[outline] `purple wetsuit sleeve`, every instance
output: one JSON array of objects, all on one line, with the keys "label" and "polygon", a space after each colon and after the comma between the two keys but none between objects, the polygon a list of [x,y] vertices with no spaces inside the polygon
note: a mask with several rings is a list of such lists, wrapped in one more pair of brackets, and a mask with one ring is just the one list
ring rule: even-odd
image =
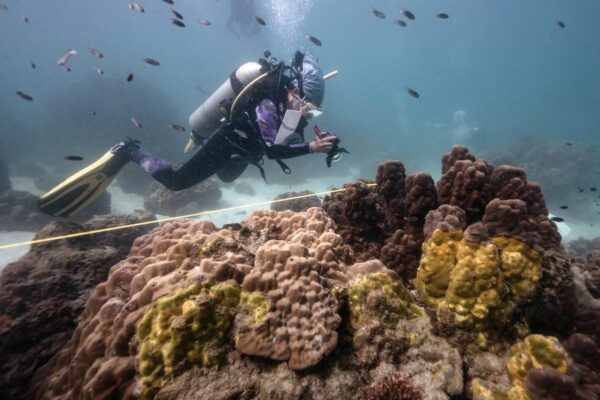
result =
[{"label": "purple wetsuit sleeve", "polygon": [[143,151],[138,151],[132,155],[133,162],[135,162],[147,172],[151,174],[155,174],[157,172],[171,168],[170,163],[147,152]]},{"label": "purple wetsuit sleeve", "polygon": [[263,99],[256,108],[257,123],[258,123],[264,141],[271,144],[275,141],[277,135],[279,122],[276,106],[270,99]]}]

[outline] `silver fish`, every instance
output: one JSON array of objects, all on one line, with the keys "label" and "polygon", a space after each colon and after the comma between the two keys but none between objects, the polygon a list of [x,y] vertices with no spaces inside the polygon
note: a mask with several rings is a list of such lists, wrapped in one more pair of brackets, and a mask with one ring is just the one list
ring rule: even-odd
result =
[{"label": "silver fish", "polygon": [[70,57],[78,54],[76,50],[75,49],[71,49],[64,53],[62,57],[57,60],[57,64],[62,67],[69,73],[70,69],[67,65],[67,63]]},{"label": "silver fish", "polygon": [[168,124],[170,125],[168,126],[177,131],[184,132],[185,132],[186,129],[182,126],[177,124]]},{"label": "silver fish", "polygon": [[104,56],[102,52],[94,48],[89,47],[91,48],[89,48],[91,54],[98,58],[103,58]]},{"label": "silver fish", "polygon": [[199,19],[198,22],[203,25],[208,26],[212,25],[211,24],[211,22],[209,20],[205,19]]},{"label": "silver fish", "polygon": [[139,3],[137,2],[133,2],[129,3],[129,8],[132,10],[138,11],[144,13],[145,11],[144,7]]},{"label": "silver fish", "polygon": [[27,15],[22,15],[21,18],[23,22],[28,23],[29,21],[29,16]]},{"label": "silver fish", "polygon": [[132,117],[131,116],[131,121],[134,125],[135,126],[138,128],[142,128],[143,126],[136,118]]},{"label": "silver fish", "polygon": [[94,66],[95,71],[99,74],[101,75],[105,73],[104,72],[100,67],[96,66],[95,68]]}]

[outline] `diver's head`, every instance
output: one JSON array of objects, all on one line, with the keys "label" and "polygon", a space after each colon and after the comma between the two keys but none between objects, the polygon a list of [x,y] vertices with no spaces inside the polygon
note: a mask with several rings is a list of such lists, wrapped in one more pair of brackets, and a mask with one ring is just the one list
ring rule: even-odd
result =
[{"label": "diver's head", "polygon": [[[320,107],[324,99],[325,87],[325,82],[324,77],[316,57],[309,52],[304,53],[297,51],[294,57],[293,65],[296,69],[298,74],[297,78],[293,82],[295,89],[291,91],[294,98],[300,107],[296,106],[295,109],[302,109],[304,116],[308,119],[318,116],[322,111]],[[288,104],[290,94],[288,92]]]}]

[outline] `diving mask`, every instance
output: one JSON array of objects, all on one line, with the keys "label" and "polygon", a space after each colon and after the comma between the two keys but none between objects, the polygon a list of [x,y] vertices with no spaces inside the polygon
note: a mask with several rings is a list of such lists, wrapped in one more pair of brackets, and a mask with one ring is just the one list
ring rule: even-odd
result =
[{"label": "diving mask", "polygon": [[301,98],[295,94],[294,96],[298,101],[301,112],[303,116],[307,119],[317,118],[323,113],[323,109],[313,103],[309,100],[305,96]]}]

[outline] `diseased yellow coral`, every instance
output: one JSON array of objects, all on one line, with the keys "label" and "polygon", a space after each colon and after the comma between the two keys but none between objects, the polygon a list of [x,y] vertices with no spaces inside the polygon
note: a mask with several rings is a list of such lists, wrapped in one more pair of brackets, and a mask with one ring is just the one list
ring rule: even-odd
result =
[{"label": "diseased yellow coral", "polygon": [[542,257],[540,253],[515,239],[495,236],[490,242],[481,243],[464,240],[462,231],[445,232],[437,228],[429,239],[423,245],[423,253],[417,275],[416,287],[423,302],[439,311],[446,310],[450,311],[455,325],[464,329],[480,332],[484,331],[492,325],[502,326],[506,323],[515,307],[533,293],[540,278]]},{"label": "diseased yellow coral", "polygon": [[502,300],[505,290],[504,282],[500,270],[500,259],[496,247],[491,244],[479,244],[462,240],[457,246],[457,262],[450,274],[448,287],[445,298],[444,304],[453,312],[455,317],[454,321],[457,326],[479,332],[487,327],[492,311],[502,308]]},{"label": "diseased yellow coral", "polygon": [[270,307],[269,301],[263,293],[259,292],[248,292],[242,291],[240,298],[240,308],[239,315],[246,318],[245,323],[249,326],[254,327],[262,323],[265,319]]},{"label": "diseased yellow coral", "polygon": [[376,309],[377,317],[387,324],[396,324],[400,318],[412,318],[421,315],[421,310],[415,305],[410,293],[402,283],[402,281],[393,279],[383,272],[357,276],[351,283],[348,289],[349,306],[354,320],[359,321],[364,317],[363,313],[367,305],[367,300],[370,293],[377,290],[381,290],[385,295],[385,304],[380,304]]},{"label": "diseased yellow coral", "polygon": [[492,239],[492,243],[499,249],[502,263],[501,266],[503,277],[510,287],[510,296],[513,301],[519,301],[528,297],[535,289],[537,283],[541,277],[541,273],[542,255],[537,251],[523,243],[515,239],[506,237],[496,237]]},{"label": "diseased yellow coral", "polygon": [[423,243],[422,249],[423,253],[417,273],[417,281],[416,286],[422,301],[431,306],[436,306],[444,300],[445,295],[449,282],[449,276],[456,263],[456,258],[457,246],[463,236],[463,232],[459,231],[445,232],[440,229],[436,229],[433,233],[430,239]]},{"label": "diseased yellow coral", "polygon": [[556,337],[534,334],[528,336],[522,341],[512,346],[511,351],[511,356],[507,361],[507,369],[513,385],[508,394],[509,400],[532,400],[524,387],[524,383],[527,378],[528,373],[533,369],[552,368],[565,375],[569,367],[569,356]]},{"label": "diseased yellow coral", "polygon": [[171,378],[185,367],[191,365],[208,366],[217,365],[223,362],[226,351],[224,344],[227,340],[240,298],[241,289],[229,284],[216,284],[210,279],[198,283],[188,288],[178,290],[172,295],[160,298],[145,314],[137,326],[137,338],[139,345],[138,363],[142,386],[142,398],[150,397]]}]

